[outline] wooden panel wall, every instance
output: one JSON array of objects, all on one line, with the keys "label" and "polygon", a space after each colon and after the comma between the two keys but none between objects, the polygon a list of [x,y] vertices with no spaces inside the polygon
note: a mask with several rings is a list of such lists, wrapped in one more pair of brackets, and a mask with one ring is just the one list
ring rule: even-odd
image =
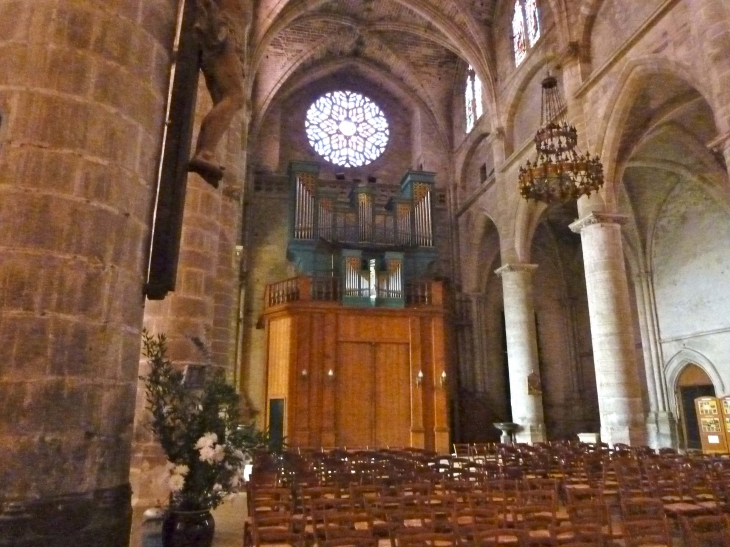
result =
[{"label": "wooden panel wall", "polygon": [[381,343],[373,345],[375,352],[374,380],[375,392],[373,397],[375,422],[374,438],[371,444],[381,447],[386,446],[397,446],[402,447],[410,445],[410,430],[411,386],[408,344]]},{"label": "wooden panel wall", "polygon": [[[269,399],[285,399],[285,409],[290,406],[289,395],[289,376],[292,359],[291,345],[293,340],[292,331],[292,318],[288,316],[274,318],[268,325],[267,387],[266,424],[269,425],[268,406]],[[288,427],[287,419],[285,419],[284,427],[285,435]]]},{"label": "wooden panel wall", "polygon": [[[287,420],[285,434],[290,445],[320,447],[413,446],[447,452],[449,445],[447,390],[440,385],[440,373],[448,368],[444,337],[444,320],[442,311],[437,309],[373,309],[347,308],[310,302],[292,304],[266,316],[269,340],[268,371],[268,399],[280,395],[281,390],[287,390]],[[417,385],[418,372],[423,372],[423,385]],[[282,339],[287,336],[291,339],[288,344]]]}]

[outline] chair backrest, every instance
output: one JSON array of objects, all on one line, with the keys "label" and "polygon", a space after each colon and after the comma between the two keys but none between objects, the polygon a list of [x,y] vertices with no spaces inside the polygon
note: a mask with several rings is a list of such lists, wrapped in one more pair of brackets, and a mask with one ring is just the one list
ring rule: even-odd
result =
[{"label": "chair backrest", "polygon": [[672,547],[672,539],[665,519],[661,520],[656,519],[642,520],[634,520],[624,521],[624,535],[627,547],[643,547],[647,546],[658,547]]},{"label": "chair backrest", "polygon": [[634,498],[621,498],[621,511],[624,522],[632,520],[647,520],[652,519],[665,520],[665,515],[663,503],[660,499],[647,497],[638,497]]},{"label": "chair backrest", "polygon": [[479,547],[527,547],[527,536],[524,531],[512,528],[494,528],[489,530],[478,531],[473,534],[471,546]]},{"label": "chair backrest", "polygon": [[396,534],[397,542],[398,547],[456,547],[458,543],[456,537],[450,533],[424,532],[422,533],[400,533]]},{"label": "chair backrest", "polygon": [[691,518],[684,517],[680,517],[681,528],[684,541],[686,547],[725,547],[730,546],[730,524],[727,516],[713,515],[707,516],[699,516]]},{"label": "chair backrest", "polygon": [[304,543],[304,539],[295,517],[288,513],[279,513],[273,512],[268,514],[255,516],[250,519],[250,527],[253,544],[257,547],[262,547],[268,545],[288,545],[292,547],[301,547]]},{"label": "chair backrest", "polygon": [[247,502],[249,515],[255,515],[260,513],[281,512],[292,512],[292,493],[289,488],[259,487],[248,483],[247,488]]},{"label": "chair backrest", "polygon": [[565,545],[586,543],[598,547],[606,547],[607,543],[606,537],[600,524],[595,522],[585,523],[574,523],[561,524],[555,531],[558,542],[561,546]]}]

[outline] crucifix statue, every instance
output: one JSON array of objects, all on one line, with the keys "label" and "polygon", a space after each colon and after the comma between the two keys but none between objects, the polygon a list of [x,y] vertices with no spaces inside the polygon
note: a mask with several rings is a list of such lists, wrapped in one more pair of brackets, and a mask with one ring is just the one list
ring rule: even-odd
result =
[{"label": "crucifix statue", "polygon": [[[228,129],[232,120],[245,103],[243,60],[247,29],[251,19],[251,0],[179,0],[181,23],[176,39],[178,46],[171,73],[170,96],[163,138],[164,142],[152,220],[147,278],[144,290],[146,297],[152,300],[162,299],[175,288],[188,172],[196,172],[209,184],[217,188],[223,176],[224,168],[216,159],[216,148]],[[202,121],[195,149],[191,159],[190,152],[199,76],[201,70],[214,105]]]},{"label": "crucifix statue", "polygon": [[248,16],[245,6],[245,0],[195,0],[197,10],[194,28],[198,36],[200,48],[200,67],[213,102],[213,106],[202,121],[194,154],[188,165],[188,170],[197,173],[207,182],[217,188],[223,176],[224,167],[216,162],[215,155],[216,147],[227,130],[234,116],[244,106],[243,60],[245,35]]}]

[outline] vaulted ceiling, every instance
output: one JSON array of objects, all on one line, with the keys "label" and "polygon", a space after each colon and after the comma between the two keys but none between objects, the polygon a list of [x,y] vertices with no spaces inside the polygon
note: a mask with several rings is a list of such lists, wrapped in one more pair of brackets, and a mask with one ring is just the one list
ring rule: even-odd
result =
[{"label": "vaulted ceiling", "polygon": [[258,123],[273,102],[295,92],[314,78],[327,76],[349,67],[355,67],[368,77],[399,88],[398,94],[425,112],[445,130],[445,117],[450,104],[454,81],[468,63],[473,65],[483,81],[488,96],[493,93],[493,74],[488,62],[489,27],[494,17],[498,0],[261,0],[258,4],[253,33],[253,49],[250,75]]}]

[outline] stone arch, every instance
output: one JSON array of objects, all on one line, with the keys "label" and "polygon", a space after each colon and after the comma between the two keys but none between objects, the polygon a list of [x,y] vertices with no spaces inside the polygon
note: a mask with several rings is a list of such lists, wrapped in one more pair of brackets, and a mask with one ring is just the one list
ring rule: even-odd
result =
[{"label": "stone arch", "polygon": [[539,71],[550,65],[556,58],[551,55],[545,56],[532,56],[527,59],[525,63],[519,68],[521,77],[518,82],[509,92],[503,101],[504,106],[503,115],[503,126],[505,130],[506,155],[509,156],[516,151],[522,143],[515,142],[514,127],[515,117],[521,105],[528,87],[534,80]]},{"label": "stone arch", "polygon": [[462,157],[458,161],[456,167],[456,171],[458,174],[456,181],[460,190],[466,187],[468,169],[472,161],[477,150],[482,143],[489,135],[489,133],[485,131],[478,131],[477,126],[474,129],[476,135],[468,137],[468,146]]},{"label": "stone arch", "polygon": [[[425,107],[436,126],[445,145],[447,141],[444,127],[439,124],[434,113],[436,108],[423,83],[411,66],[407,64],[397,55],[392,50],[389,45],[381,40],[373,33],[365,35],[367,48],[373,50],[369,57],[367,53],[354,59],[346,58],[345,62],[369,65],[379,69],[378,73],[385,74],[380,65],[386,66],[391,72],[403,75],[398,80],[399,84],[409,88],[405,95],[414,94]],[[362,36],[348,28],[342,32],[320,42],[291,61],[275,82],[269,88],[266,95],[257,106],[256,111],[265,113],[275,96],[289,84],[289,88],[296,87],[296,82],[291,85],[292,78],[306,65],[308,69],[308,76],[300,77],[300,80],[311,80],[317,77],[312,75],[323,68],[316,66],[318,62],[329,57],[333,51],[346,49],[359,40]],[[338,65],[339,61],[329,62],[325,61],[325,66],[331,64]],[[392,78],[383,77],[381,81],[389,82]]]},{"label": "stone arch", "polygon": [[[664,373],[667,384],[670,391],[674,391],[680,376],[685,367],[692,364],[696,365],[702,369],[710,378],[719,396],[727,393],[725,384],[715,365],[704,355],[696,350],[688,348],[683,348],[676,353],[667,363],[664,368]],[[670,404],[677,405],[674,401]],[[678,410],[674,408],[675,413]]]},{"label": "stone arch", "polygon": [[498,248],[497,255],[501,246],[501,240],[499,228],[490,215],[481,210],[474,210],[474,213],[467,213],[466,218],[465,227],[468,232],[462,239],[463,246],[468,248],[469,255],[478,259],[473,263],[465,264],[462,270],[462,284],[465,291],[475,291],[482,288],[482,272],[486,269],[480,266],[481,262],[478,260],[490,231],[493,231],[496,235],[496,240]]},{"label": "stone arch", "polygon": [[620,167],[617,163],[618,154],[622,141],[628,117],[638,95],[644,89],[647,78],[655,75],[664,74],[677,78],[696,90],[710,106],[714,114],[716,110],[709,99],[711,93],[702,85],[697,85],[700,81],[689,66],[658,56],[638,58],[630,62],[623,69],[618,79],[604,115],[600,117],[602,121],[596,134],[597,138],[596,150],[600,150],[600,156],[604,163],[605,184],[601,192],[609,210],[614,210],[616,202],[616,191],[619,181]]},{"label": "stone arch", "polygon": [[549,207],[541,202],[533,202],[520,198],[518,203],[515,217],[514,234],[514,251],[518,262],[527,263],[530,261],[530,251],[535,232],[544,212]]},{"label": "stone arch", "polygon": [[282,81],[275,91],[268,95],[265,102],[258,110],[259,114],[252,120],[249,138],[254,141],[266,116],[276,101],[292,94],[307,84],[331,75],[345,68],[355,66],[362,72],[364,76],[381,85],[390,93],[407,105],[418,108],[427,114],[428,118],[438,131],[438,137],[442,143],[448,143],[448,138],[443,128],[431,107],[408,83],[398,79],[389,78],[382,66],[362,58],[339,58],[321,65],[298,78],[295,73],[288,75],[296,77],[292,80]]}]

